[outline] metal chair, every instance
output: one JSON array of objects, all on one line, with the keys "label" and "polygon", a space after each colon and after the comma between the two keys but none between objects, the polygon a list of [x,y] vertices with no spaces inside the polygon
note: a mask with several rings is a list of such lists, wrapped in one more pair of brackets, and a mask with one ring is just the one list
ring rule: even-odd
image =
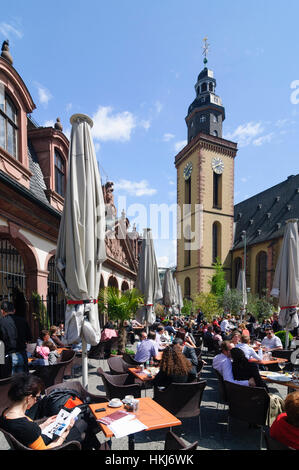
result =
[{"label": "metal chair", "polygon": [[192,444],[188,445],[185,444],[182,439],[180,439],[173,431],[169,431],[166,435],[165,441],[164,450],[172,450],[191,451],[196,450],[196,449],[198,445],[198,441],[196,441]]},{"label": "metal chair", "polygon": [[200,408],[204,389],[205,389],[207,382],[202,380],[198,382],[184,383],[171,383],[165,390],[161,390],[158,386],[154,386],[154,395],[153,399],[167,410],[178,418],[198,417],[200,434],[201,437],[201,431]]},{"label": "metal chair", "polygon": [[141,398],[141,386],[138,384],[134,384],[130,383],[131,377],[129,377],[129,374],[113,375],[104,372],[102,368],[98,368],[97,371],[98,375],[102,378],[107,398],[110,400],[114,398],[124,399],[126,395],[132,395],[136,398]]},{"label": "metal chair", "polygon": [[241,421],[244,421],[252,425],[256,425],[261,427],[260,444],[260,449],[262,448],[263,428],[266,424],[267,420],[270,401],[270,396],[264,388],[245,386],[235,384],[230,382],[224,381],[228,402],[229,411],[228,414],[228,430],[229,428],[229,417],[235,418]]}]

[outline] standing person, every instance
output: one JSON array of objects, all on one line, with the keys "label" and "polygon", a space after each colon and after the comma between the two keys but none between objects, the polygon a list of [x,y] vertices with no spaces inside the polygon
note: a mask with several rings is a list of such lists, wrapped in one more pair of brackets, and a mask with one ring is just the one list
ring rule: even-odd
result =
[{"label": "standing person", "polygon": [[5,372],[9,376],[21,372],[28,372],[28,360],[26,350],[26,343],[32,342],[32,335],[28,324],[25,318],[15,314],[14,304],[5,300],[1,305],[2,318],[0,320],[0,338],[3,342],[5,346],[6,363],[7,365]]}]

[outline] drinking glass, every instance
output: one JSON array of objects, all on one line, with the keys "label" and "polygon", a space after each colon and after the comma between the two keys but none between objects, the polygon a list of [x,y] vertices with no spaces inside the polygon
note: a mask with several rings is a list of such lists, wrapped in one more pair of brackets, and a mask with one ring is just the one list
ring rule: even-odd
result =
[{"label": "drinking glass", "polygon": [[283,362],[278,362],[278,366],[282,372],[283,373],[284,373],[283,370],[285,367],[285,363]]}]

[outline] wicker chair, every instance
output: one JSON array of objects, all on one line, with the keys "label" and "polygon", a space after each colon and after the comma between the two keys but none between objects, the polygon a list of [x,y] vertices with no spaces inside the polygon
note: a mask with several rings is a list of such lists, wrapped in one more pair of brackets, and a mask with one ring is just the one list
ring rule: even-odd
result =
[{"label": "wicker chair", "polygon": [[228,402],[229,409],[228,418],[228,429],[229,427],[229,417],[235,418],[241,421],[244,421],[252,425],[256,425],[261,427],[260,449],[262,448],[263,428],[266,424],[267,420],[270,401],[270,396],[264,388],[245,386],[235,384],[230,382],[224,381]]},{"label": "wicker chair", "polygon": [[110,400],[113,398],[117,398],[122,399],[127,395],[132,395],[136,398],[141,398],[141,386],[138,384],[130,384],[131,377],[129,377],[129,374],[113,375],[104,372],[102,368],[98,368],[97,373],[102,378],[107,398]]},{"label": "wicker chair", "polygon": [[[3,434],[6,440],[9,445],[11,450],[24,451],[29,451],[34,450],[27,447],[25,446],[21,443],[12,435],[3,429],[1,427],[0,430]],[[52,451],[61,450],[81,450],[81,444],[77,441],[72,441],[64,443],[60,446],[48,449],[49,450],[54,450]]]},{"label": "wicker chair", "polygon": [[296,450],[283,444],[276,440],[271,437],[268,430],[263,430],[262,432],[267,450]]},{"label": "wicker chair", "polygon": [[6,377],[8,378],[0,379],[0,414],[11,404],[10,400],[8,397],[8,392],[10,388],[12,379],[12,377]]},{"label": "wicker chair", "polygon": [[66,372],[73,362],[76,354],[75,351],[62,351],[65,352],[70,352],[71,354],[69,359],[65,361],[60,361],[55,364],[47,366],[37,366],[33,373],[41,378],[45,385],[45,389],[55,384],[59,384],[59,383],[63,382],[63,378],[66,374]]},{"label": "wicker chair", "polygon": [[142,363],[139,362],[134,359],[133,355],[127,354],[128,353],[123,353],[123,360],[128,364],[131,366],[134,366],[142,364]]},{"label": "wicker chair", "polygon": [[165,441],[164,450],[172,450],[191,451],[196,450],[196,449],[198,445],[198,441],[196,441],[190,445],[186,445],[183,441],[183,440],[178,437],[173,431],[169,431],[166,435]]},{"label": "wicker chair", "polygon": [[46,388],[45,393],[45,395],[49,395],[52,390],[63,389],[73,390],[77,392],[80,397],[82,397],[82,400],[87,403],[102,403],[107,402],[109,401],[107,397],[103,395],[99,395],[93,394],[86,390],[79,381],[73,380],[75,381],[68,381],[53,385],[53,386]]},{"label": "wicker chair", "polygon": [[204,389],[205,389],[207,382],[202,380],[203,381],[188,383],[171,383],[166,389],[162,390],[158,387],[154,385],[154,400],[178,418],[198,417],[199,423],[200,437],[201,435],[201,431],[200,408]]},{"label": "wicker chair", "polygon": [[110,357],[107,361],[111,374],[115,375],[124,374],[128,373],[128,369],[131,365],[129,364],[123,360],[123,358],[119,356],[114,356],[116,357]]},{"label": "wicker chair", "polygon": [[214,375],[217,377],[218,385],[218,393],[217,410],[219,405],[220,404],[224,405],[224,407],[229,404],[228,403],[227,394],[223,378],[221,374],[215,369],[213,368]]}]

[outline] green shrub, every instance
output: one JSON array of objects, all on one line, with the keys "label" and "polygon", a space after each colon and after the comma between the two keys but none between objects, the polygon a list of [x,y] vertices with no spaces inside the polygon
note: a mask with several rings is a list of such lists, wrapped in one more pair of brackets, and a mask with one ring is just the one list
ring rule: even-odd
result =
[{"label": "green shrub", "polygon": [[[286,331],[282,330],[283,331],[279,331],[275,333],[275,336],[279,337],[279,338],[281,341],[283,345],[283,347],[285,347],[286,333]],[[289,344],[290,344],[293,338],[292,334],[289,331]]]}]

